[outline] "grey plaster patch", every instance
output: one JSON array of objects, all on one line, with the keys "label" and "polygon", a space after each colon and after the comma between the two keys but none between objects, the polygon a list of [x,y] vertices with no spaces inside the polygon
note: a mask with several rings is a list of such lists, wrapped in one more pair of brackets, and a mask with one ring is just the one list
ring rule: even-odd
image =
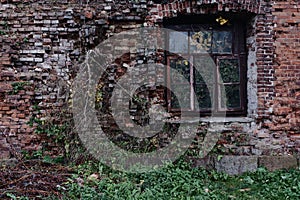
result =
[{"label": "grey plaster patch", "polygon": [[[257,95],[257,66],[256,62],[257,60],[256,55],[257,51],[256,40],[256,34],[252,36],[248,37],[246,42],[248,47],[247,69],[247,97],[248,103],[247,108],[248,108],[247,112],[249,117],[256,117],[257,115],[258,100]],[[256,17],[252,22],[252,29],[255,29],[255,25],[257,20]]]}]

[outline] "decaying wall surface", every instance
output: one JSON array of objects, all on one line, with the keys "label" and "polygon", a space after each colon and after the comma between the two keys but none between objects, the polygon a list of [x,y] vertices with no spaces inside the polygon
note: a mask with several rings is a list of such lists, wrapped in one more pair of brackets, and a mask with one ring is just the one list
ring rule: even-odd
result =
[{"label": "decaying wall surface", "polygon": [[299,151],[299,122],[300,118],[299,113],[299,90],[300,86],[299,79],[299,66],[300,62],[299,58],[299,36],[298,25],[300,21],[299,10],[299,2],[278,2],[273,6],[274,24],[274,28],[275,46],[276,48],[274,62],[274,87],[275,97],[273,98],[271,110],[272,114],[270,119],[272,123],[268,122],[267,127],[272,131],[277,132],[287,136],[291,139],[284,144],[285,148],[296,147],[295,151]]},{"label": "decaying wall surface", "polygon": [[[0,69],[0,159],[12,158],[11,152],[12,148],[18,151],[24,150],[29,151],[43,149],[43,138],[38,134],[34,133],[35,123],[29,124],[35,119],[48,120],[49,114],[64,109],[69,103],[71,93],[70,88],[77,71],[77,65],[88,50],[93,48],[102,41],[116,33],[145,26],[162,26],[164,20],[183,15],[194,17],[198,14],[229,13],[238,12],[253,16],[247,23],[247,85],[248,107],[247,116],[239,117],[231,117],[226,120],[226,127],[216,147],[219,151],[226,155],[248,156],[257,163],[259,156],[280,155],[296,155],[300,150],[299,110],[300,86],[299,38],[300,6],[297,1],[279,1],[245,0],[231,1],[227,0],[217,1],[203,0],[193,1],[164,1],[128,0],[54,1],[46,0],[36,1],[2,0],[0,6],[0,44],[1,48]],[[164,62],[162,58],[154,57],[155,62]],[[222,170],[222,163],[216,167]],[[53,152],[58,151],[53,144]],[[225,156],[223,164],[227,164]],[[139,55],[133,55],[137,60]],[[127,61],[121,60],[121,65]]]}]

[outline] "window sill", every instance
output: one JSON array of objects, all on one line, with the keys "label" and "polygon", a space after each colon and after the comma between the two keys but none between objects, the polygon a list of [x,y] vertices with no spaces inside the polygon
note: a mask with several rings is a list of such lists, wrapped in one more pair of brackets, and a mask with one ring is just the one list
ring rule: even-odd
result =
[{"label": "window sill", "polygon": [[170,119],[166,120],[166,122],[177,123],[196,123],[200,122],[209,123],[235,123],[233,122],[242,123],[249,123],[254,122],[254,119],[249,117],[199,117],[201,118],[193,117],[185,117],[187,118],[179,119]]}]

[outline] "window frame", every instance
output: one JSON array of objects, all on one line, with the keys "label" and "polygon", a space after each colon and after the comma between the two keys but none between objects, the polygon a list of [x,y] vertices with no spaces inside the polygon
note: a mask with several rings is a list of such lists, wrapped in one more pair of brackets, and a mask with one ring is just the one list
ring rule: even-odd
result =
[{"label": "window frame", "polygon": [[[171,87],[170,76],[170,58],[176,58],[180,57],[188,59],[190,63],[190,77],[192,77],[192,81],[190,82],[190,86],[194,85],[194,81],[193,72],[193,59],[198,56],[204,56],[200,53],[192,53],[190,50],[190,32],[195,31],[190,28],[186,28],[194,25],[203,28],[204,31],[208,30],[212,30],[212,36],[214,30],[219,31],[230,31],[232,35],[232,39],[231,53],[214,53],[212,49],[209,53],[216,65],[214,72],[215,76],[214,89],[214,101],[218,105],[212,105],[212,109],[208,109],[192,110],[193,108],[192,104],[194,104],[193,94],[190,94],[191,98],[190,99],[191,104],[189,109],[184,109],[184,111],[189,111],[191,115],[199,113],[204,116],[210,114],[211,112],[218,113],[226,112],[226,115],[231,116],[242,116],[246,115],[246,107],[247,103],[246,90],[247,73],[246,46],[246,42],[245,23],[236,19],[230,19],[231,25],[227,26],[222,26],[217,23],[210,21],[210,23],[185,23],[185,21],[180,23],[167,23],[164,27],[172,30],[181,32],[188,31],[188,53],[172,53],[165,50],[165,61],[167,65],[166,75],[168,76],[166,85],[170,88]],[[239,66],[239,84],[238,82],[240,93],[239,95],[240,99],[240,108],[233,108],[221,109],[221,96],[219,86],[219,79],[218,79],[220,75],[219,70],[220,70],[219,61],[222,59],[237,59]],[[169,89],[166,93],[167,101],[167,107],[169,112],[178,112],[183,109],[175,109],[171,107],[171,93]],[[169,47],[169,35],[165,38],[167,38],[167,47]],[[193,92],[194,88],[195,87],[191,87],[190,91]],[[211,42],[211,50],[213,47],[213,42]],[[228,83],[233,85],[236,83]]]}]

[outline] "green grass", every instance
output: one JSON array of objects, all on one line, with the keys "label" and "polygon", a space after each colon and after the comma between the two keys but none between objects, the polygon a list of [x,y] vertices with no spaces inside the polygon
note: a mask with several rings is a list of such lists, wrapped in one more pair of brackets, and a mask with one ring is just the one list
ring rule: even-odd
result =
[{"label": "green grass", "polygon": [[[300,170],[284,170],[273,172],[269,172],[264,169],[260,169],[256,172],[252,173],[248,173],[238,176],[231,176],[224,174],[191,167],[186,163],[181,161],[176,164],[166,167],[154,172],[141,174],[131,174],[114,171],[100,164],[90,163],[82,165],[77,168],[78,173],[74,175],[63,187],[65,187],[63,199],[119,199],[117,200],[126,199],[163,199],[161,200],[170,199],[218,199],[222,200],[231,199],[260,199],[276,199],[280,200],[287,199],[300,199]],[[100,177],[92,178],[91,174],[96,174]]]}]

